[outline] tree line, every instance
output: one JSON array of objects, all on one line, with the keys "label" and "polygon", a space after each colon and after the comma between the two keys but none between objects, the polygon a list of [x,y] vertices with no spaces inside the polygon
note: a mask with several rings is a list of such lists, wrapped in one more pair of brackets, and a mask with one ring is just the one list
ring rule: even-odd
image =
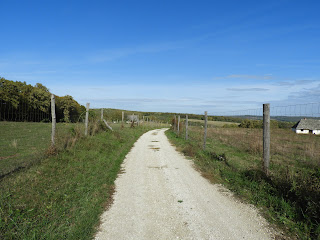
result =
[{"label": "tree line", "polygon": [[[24,82],[8,80],[0,76],[0,120],[21,121],[47,122],[51,120],[51,94],[48,88],[38,82],[35,86],[33,86]],[[58,122],[78,122],[83,116],[85,111],[85,107],[79,104],[73,97],[68,95],[60,97],[55,95],[56,113],[56,118]]]},{"label": "tree line", "polygon": [[[263,120],[255,120],[245,119],[243,120],[242,120],[239,126],[241,128],[263,128]],[[270,127],[273,128],[292,128],[292,126],[296,123],[292,122],[288,122],[273,120],[271,120],[270,123]]]}]

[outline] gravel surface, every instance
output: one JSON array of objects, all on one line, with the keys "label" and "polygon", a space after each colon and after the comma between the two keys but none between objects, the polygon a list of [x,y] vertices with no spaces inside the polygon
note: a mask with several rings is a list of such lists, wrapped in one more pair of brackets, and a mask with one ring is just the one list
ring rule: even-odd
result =
[{"label": "gravel surface", "polygon": [[273,234],[268,230],[266,222],[251,205],[244,204],[236,200],[228,190],[219,185],[211,184],[205,179],[193,168],[192,161],[187,159],[177,151],[169,142],[164,133],[166,129],[149,131],[140,137],[126,157],[123,164],[123,173],[117,178],[113,204],[101,217],[101,225],[95,239],[119,240],[124,239],[147,240],[160,239],[166,240],[175,239],[269,239],[273,239]]}]

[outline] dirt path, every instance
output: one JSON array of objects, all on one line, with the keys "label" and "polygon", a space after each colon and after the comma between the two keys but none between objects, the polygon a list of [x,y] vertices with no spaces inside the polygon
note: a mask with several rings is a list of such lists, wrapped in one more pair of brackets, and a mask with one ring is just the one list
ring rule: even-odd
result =
[{"label": "dirt path", "polygon": [[197,172],[192,166],[192,162],[176,151],[164,134],[165,129],[149,131],[140,138],[127,156],[123,165],[124,173],[120,175],[116,181],[116,191],[113,204],[101,217],[102,224],[95,238],[112,240],[131,239],[139,240],[146,239],[150,240],[161,239],[165,240],[176,239],[254,239],[272,239],[265,220],[259,216],[254,208],[236,201],[227,190],[218,185],[212,185]]}]

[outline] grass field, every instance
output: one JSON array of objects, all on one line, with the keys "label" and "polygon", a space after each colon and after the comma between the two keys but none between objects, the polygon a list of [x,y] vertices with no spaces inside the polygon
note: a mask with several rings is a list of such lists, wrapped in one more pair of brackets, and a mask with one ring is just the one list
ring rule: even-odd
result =
[{"label": "grass field", "polygon": [[[234,124],[239,125],[240,123],[231,122],[215,121],[209,121],[207,122],[208,126],[217,127],[224,127],[222,126],[227,125]],[[191,122],[192,125],[192,122],[197,123],[199,123],[204,124],[204,120],[192,119],[188,119],[188,122]]]},{"label": "grass field", "polygon": [[91,136],[79,138],[74,144],[70,144],[64,149],[53,156],[42,159],[39,163],[0,179],[0,239],[91,239],[94,234],[99,223],[99,217],[110,201],[115,180],[124,157],[141,134],[153,128],[153,126],[143,126],[132,128],[126,125],[123,129],[120,125],[113,125],[114,132],[104,131]]},{"label": "grass field", "polygon": [[[45,157],[51,144],[51,123],[18,122],[8,122],[0,121],[0,177],[19,169],[27,167],[38,162]],[[69,145],[74,145],[75,141],[80,137],[83,136],[84,130],[84,123],[57,123],[56,128],[56,148],[60,150],[65,148]],[[89,126],[89,132],[96,131],[99,126],[92,121]],[[116,130],[120,130],[121,124],[113,124],[109,124]],[[151,127],[156,126],[154,123],[146,123],[141,127]],[[131,124],[124,124],[124,128],[129,128]],[[75,135],[75,131],[77,136],[70,138],[71,135]]]},{"label": "grass field", "polygon": [[[46,155],[45,153],[51,143],[51,123],[18,122],[6,122],[0,121],[0,176],[7,174],[17,169],[26,167],[37,162]],[[61,140],[62,136],[68,134],[75,124],[58,123],[56,128],[57,130],[57,141]]]},{"label": "grass field", "polygon": [[250,129],[238,128],[234,129],[222,128],[208,128],[207,149],[203,152],[203,129],[199,127],[189,127],[189,140],[185,141],[183,133],[178,136],[172,131],[166,132],[169,138],[185,155],[193,157],[196,165],[203,175],[213,182],[225,184],[230,189],[247,202],[254,204],[260,208],[271,223],[280,226],[291,238],[306,239],[320,239],[320,208],[319,204],[320,194],[320,137],[312,135],[298,135],[289,130],[279,129],[272,130],[271,137],[271,153],[270,176],[266,176],[262,171],[262,129]]}]

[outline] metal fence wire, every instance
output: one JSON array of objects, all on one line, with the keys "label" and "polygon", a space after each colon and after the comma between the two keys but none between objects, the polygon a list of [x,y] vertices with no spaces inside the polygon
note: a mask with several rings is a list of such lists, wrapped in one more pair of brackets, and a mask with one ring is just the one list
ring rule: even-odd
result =
[{"label": "metal fence wire", "polygon": [[[270,158],[272,162],[281,165],[281,163],[289,163],[293,161],[303,164],[318,166],[320,157],[320,103],[309,103],[305,104],[301,104],[282,106],[270,106]],[[236,111],[226,112],[215,115],[213,111],[208,113],[208,124],[207,133],[205,133],[205,126],[204,115],[202,120],[188,119],[188,140],[197,143],[201,146],[204,140],[204,136],[207,135],[207,144],[221,143],[247,153],[256,155],[258,158],[262,158],[263,152],[263,109],[262,106],[260,108]],[[303,134],[296,129],[298,123],[304,121],[309,121],[313,123],[310,129],[304,130]],[[177,126],[173,128],[181,137],[185,136],[185,116],[181,115],[179,134]],[[179,124],[177,116],[175,125]],[[309,127],[305,124],[305,128]]]},{"label": "metal fence wire", "polygon": [[34,108],[28,104],[24,101],[19,101],[19,102],[16,107],[14,105],[10,103],[0,99],[0,121],[11,121],[20,122],[24,121],[31,122],[49,122],[51,119],[50,106],[44,109],[44,108],[40,109],[35,107],[36,108]]}]

